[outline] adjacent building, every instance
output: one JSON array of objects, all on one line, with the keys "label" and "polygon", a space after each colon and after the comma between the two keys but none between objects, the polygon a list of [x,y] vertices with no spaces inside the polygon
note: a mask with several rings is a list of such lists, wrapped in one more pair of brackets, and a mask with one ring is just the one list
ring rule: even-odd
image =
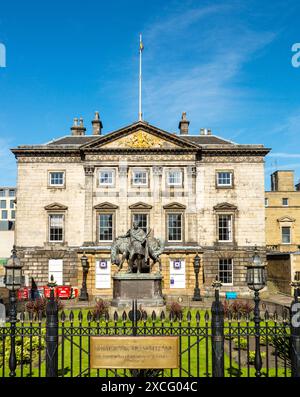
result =
[{"label": "adjacent building", "polygon": [[295,185],[294,180],[294,171],[288,170],[278,170],[271,175],[271,191],[267,191],[265,195],[266,219],[266,236],[268,267],[268,275],[269,281],[275,289],[281,292],[290,294],[292,292],[290,284],[296,275],[300,280],[300,183]]},{"label": "adjacent building", "polygon": [[189,134],[189,123],[184,112],[180,121],[178,134],[165,131],[142,120],[110,133],[102,134],[102,123],[97,112],[92,123],[93,134],[87,135],[82,119],[75,119],[70,134],[41,145],[18,146],[12,150],[17,160],[18,166],[16,245],[27,275],[33,278],[38,285],[45,285],[52,273],[59,284],[82,285],[82,272],[80,259],[84,252],[89,258],[88,289],[91,296],[112,297],[112,286],[111,277],[118,268],[110,263],[110,248],[114,238],[125,234],[135,219],[145,231],[151,230],[163,243],[162,263],[164,280],[163,291],[167,296],[192,297],[195,284],[193,262],[197,253],[201,259],[200,285],[202,293],[210,294],[212,281],[218,276],[228,291],[237,291],[241,294],[248,292],[245,281],[245,264],[251,259],[255,245],[265,259],[264,157],[270,150],[259,144],[253,145],[238,144],[214,135],[210,129],[201,129],[198,134]]},{"label": "adjacent building", "polygon": [[15,220],[16,214],[16,187],[0,187],[0,287],[2,284],[2,277],[4,274],[4,270],[3,266],[11,254],[11,251],[13,247],[14,241]]}]

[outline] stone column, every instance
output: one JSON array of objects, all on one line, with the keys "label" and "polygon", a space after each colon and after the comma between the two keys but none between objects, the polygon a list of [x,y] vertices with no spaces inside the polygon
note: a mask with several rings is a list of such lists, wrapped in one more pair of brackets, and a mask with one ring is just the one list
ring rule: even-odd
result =
[{"label": "stone column", "polygon": [[[196,211],[197,225],[200,225],[200,219],[203,213],[204,205],[204,168],[203,166],[202,168],[200,164],[197,164],[196,169],[196,174],[195,201]],[[197,227],[197,232],[196,234],[198,243],[201,245],[201,231],[199,227]]]},{"label": "stone column", "polygon": [[165,220],[163,207],[162,202],[162,182],[163,166],[153,166],[153,215],[152,220],[153,218],[153,224],[152,226],[154,230],[154,235],[160,239],[164,241],[165,239]]},{"label": "stone column", "polygon": [[187,178],[186,191],[188,198],[188,203],[186,213],[187,221],[186,238],[186,242],[190,242],[195,243],[197,242],[197,228],[196,205],[196,166],[187,166]]},{"label": "stone column", "polygon": [[93,184],[94,166],[88,165],[84,165],[85,177],[85,201],[84,224],[84,245],[93,245],[95,241],[95,237],[93,235]]},{"label": "stone column", "polygon": [[124,161],[120,161],[119,166],[119,208],[116,227],[116,236],[118,236],[126,233],[130,225],[128,225],[128,210],[129,212],[128,205],[128,165],[126,160]]}]

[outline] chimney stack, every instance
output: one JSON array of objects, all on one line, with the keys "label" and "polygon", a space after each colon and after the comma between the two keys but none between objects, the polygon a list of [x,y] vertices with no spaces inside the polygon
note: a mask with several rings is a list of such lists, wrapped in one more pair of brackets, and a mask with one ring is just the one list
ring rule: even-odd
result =
[{"label": "chimney stack", "polygon": [[101,135],[101,131],[103,127],[103,125],[100,119],[99,112],[97,111],[96,110],[94,120],[92,120],[93,135]]},{"label": "chimney stack", "polygon": [[200,131],[200,135],[204,135],[206,136],[208,135],[212,135],[212,133],[211,129],[205,128],[201,128]]},{"label": "chimney stack", "polygon": [[83,118],[80,118],[79,121],[79,125],[78,122],[78,118],[74,118],[74,123],[72,127],[71,128],[72,136],[84,136],[85,134],[86,128],[84,126],[83,122]]},{"label": "chimney stack", "polygon": [[179,123],[179,125],[178,127],[180,131],[180,135],[186,135],[188,134],[189,122],[186,117],[186,112],[183,112],[182,115],[182,117]]}]

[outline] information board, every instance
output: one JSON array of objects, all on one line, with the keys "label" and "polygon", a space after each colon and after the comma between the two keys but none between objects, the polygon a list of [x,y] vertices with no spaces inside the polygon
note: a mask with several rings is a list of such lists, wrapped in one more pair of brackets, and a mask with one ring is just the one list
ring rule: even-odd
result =
[{"label": "information board", "polygon": [[132,336],[112,336],[108,337],[90,337],[90,368],[121,368],[132,369],[165,368],[174,369],[179,367],[179,340],[178,336],[157,336],[153,337],[149,336],[140,336],[136,337]]}]

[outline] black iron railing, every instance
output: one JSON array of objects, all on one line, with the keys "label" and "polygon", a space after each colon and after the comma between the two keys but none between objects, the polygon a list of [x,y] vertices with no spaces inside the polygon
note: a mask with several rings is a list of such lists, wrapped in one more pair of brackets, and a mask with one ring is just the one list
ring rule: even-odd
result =
[{"label": "black iron railing", "polygon": [[[238,376],[253,377],[257,376],[288,377],[300,377],[300,305],[297,292],[289,313],[286,309],[281,313],[274,312],[254,313],[224,313],[224,307],[220,300],[217,289],[211,311],[191,310],[184,313],[162,313],[158,316],[153,312],[139,311],[135,301],[130,314],[124,311],[121,315],[116,312],[111,315],[95,316],[89,311],[59,312],[52,293],[46,310],[46,318],[40,313],[34,320],[32,315],[21,313],[17,322],[13,316],[13,321],[0,329],[0,376],[23,377],[81,377],[142,376],[233,377]],[[148,370],[104,369],[99,370],[90,368],[90,336],[166,336],[175,335],[179,337],[179,369]]]}]

